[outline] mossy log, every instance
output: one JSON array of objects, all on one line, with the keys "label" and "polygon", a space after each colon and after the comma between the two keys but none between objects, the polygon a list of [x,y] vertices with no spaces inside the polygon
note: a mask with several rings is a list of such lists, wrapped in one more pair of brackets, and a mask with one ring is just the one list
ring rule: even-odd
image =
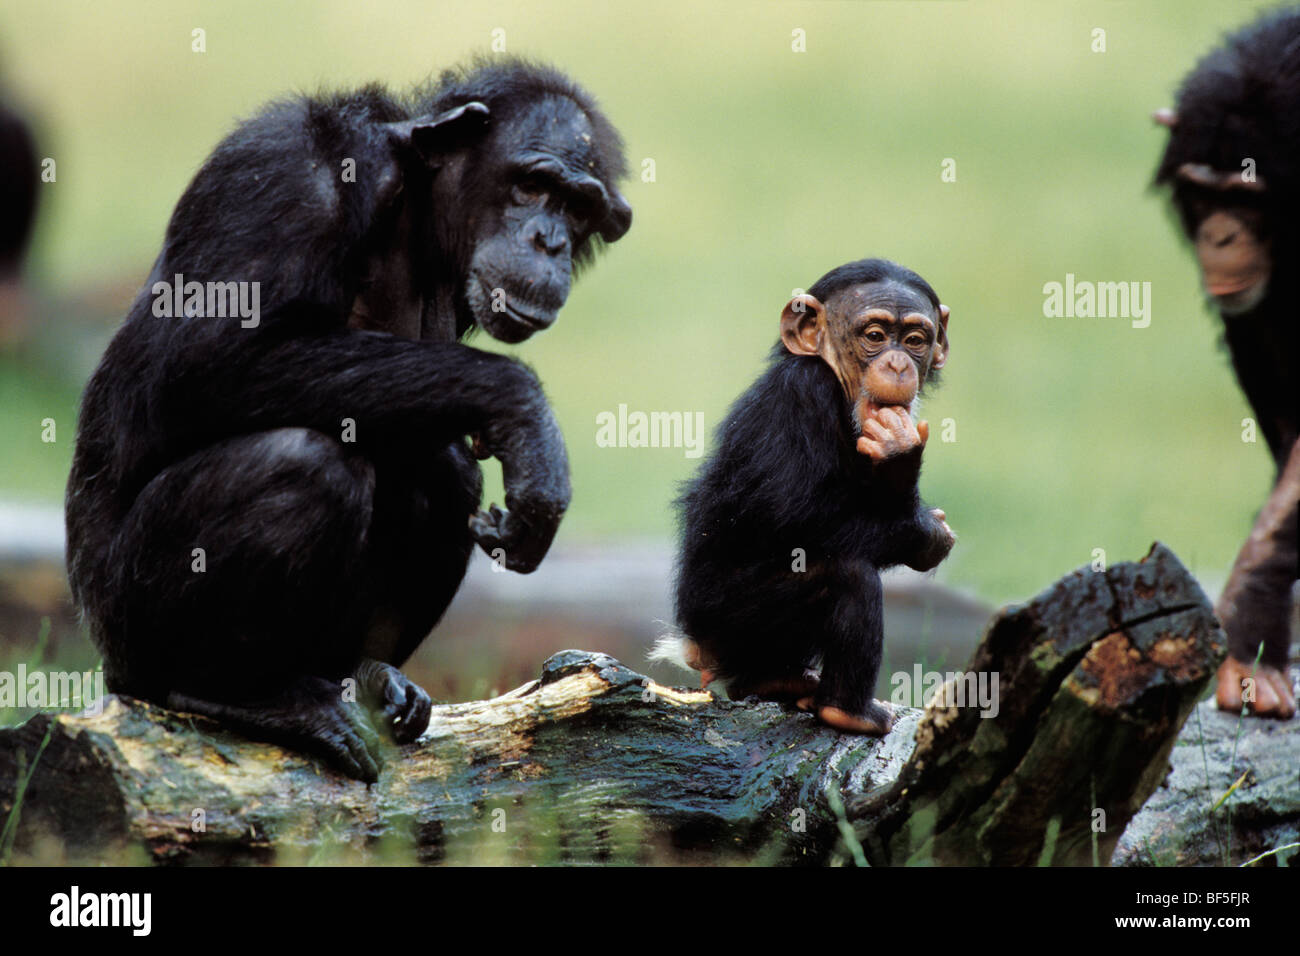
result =
[{"label": "mossy log", "polygon": [[391,749],[381,779],[371,786],[341,777],[308,757],[230,734],[208,721],[127,698],[110,698],[98,715],[42,715],[0,734],[0,822],[17,810],[13,859],[223,863],[238,862],[782,862],[1091,863],[1093,808],[1105,810],[1105,829],[1096,839],[1098,860],[1106,862],[1125,825],[1164,778],[1178,732],[1223,655],[1224,640],[1206,598],[1172,553],[1157,545],[1142,563],[1074,573],[1030,603],[995,617],[969,669],[1000,674],[998,715],[982,718],[974,707],[899,708],[895,729],[884,739],[840,735],[805,714],[771,702],[719,700],[711,692],[663,687],[604,654],[568,650],[545,661],[540,678],[496,699],[436,706],[428,732],[413,745]]}]

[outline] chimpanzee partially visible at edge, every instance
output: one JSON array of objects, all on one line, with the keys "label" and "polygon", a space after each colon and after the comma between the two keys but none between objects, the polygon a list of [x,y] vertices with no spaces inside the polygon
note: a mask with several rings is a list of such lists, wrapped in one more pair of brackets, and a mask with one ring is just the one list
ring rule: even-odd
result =
[{"label": "chimpanzee partially visible at edge", "polygon": [[[445,75],[431,87],[402,99],[375,85],[349,93],[294,97],[272,104],[234,130],[212,153],[178,201],[153,271],[86,388],[66,506],[70,581],[104,660],[109,689],[218,719],[241,732],[315,753],[354,777],[374,781],[380,769],[379,740],[364,710],[343,692],[350,675],[392,739],[411,742],[428,726],[431,698],[397,670],[436,624],[459,586],[475,543],[518,572],[531,572],[545,555],[570,498],[567,456],[557,423],[534,374],[519,362],[458,343],[476,325],[503,342],[519,342],[551,324],[568,296],[573,268],[628,231],[632,210],[615,186],[626,170],[620,137],[587,94],[555,70],[502,57]],[[481,512],[480,457],[502,462],[506,508]]]},{"label": "chimpanzee partially visible at edge", "polygon": [[912,403],[948,359],[948,311],[925,279],[886,260],[867,259],[840,266],[785,306],[768,370],[733,406],[717,432],[717,448],[681,498],[682,538],[677,571],[676,616],[683,636],[662,638],[651,655],[700,670],[703,685],[723,679],[733,700],[750,695],[792,700],[828,725],[848,732],[885,735],[893,723],[890,709],[872,697],[882,658],[883,629],[881,571],[898,563],[926,572],[944,560],[956,540],[941,511],[924,506],[916,488],[929,424],[912,422]]},{"label": "chimpanzee partially visible at edge", "polygon": [[34,143],[28,123],[8,105],[6,96],[0,91],[0,200],[0,283],[11,281],[19,271],[31,233],[36,207],[39,170]]},{"label": "chimpanzee partially visible at edge", "polygon": [[40,170],[33,137],[27,121],[11,105],[6,94],[0,88],[0,351],[24,337],[28,311],[21,283],[22,267],[34,224],[38,196]]},{"label": "chimpanzee partially visible at edge", "polygon": [[1229,654],[1218,674],[1217,702],[1223,709],[1279,718],[1293,717],[1297,705],[1287,672],[1293,587],[1300,573],[1297,543],[1300,538],[1300,448],[1296,445],[1300,415],[1300,369],[1297,362],[1297,335],[1300,330],[1300,9],[1292,8],[1268,15],[1233,35],[1198,64],[1182,83],[1175,109],[1157,111],[1155,119],[1172,130],[1155,181],[1168,187],[1186,233],[1195,246],[1206,293],[1220,316],[1235,372],[1276,465],[1275,485],[1234,565],[1216,609],[1228,636]]}]

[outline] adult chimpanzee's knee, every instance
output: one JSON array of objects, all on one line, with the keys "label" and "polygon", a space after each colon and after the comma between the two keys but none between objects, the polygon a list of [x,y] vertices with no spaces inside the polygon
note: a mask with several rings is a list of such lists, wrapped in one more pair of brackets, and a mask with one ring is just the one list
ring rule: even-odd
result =
[{"label": "adult chimpanzee's knee", "polygon": [[[386,689],[392,678],[360,657],[371,583],[367,576],[376,483],[374,466],[330,437],[309,429],[283,428],[218,442],[162,470],[144,487],[124,520],[111,552],[117,568],[115,586],[101,595],[111,607],[87,607],[113,622],[124,656],[108,660],[108,687],[216,718],[236,728],[323,756],[362,779],[375,779],[380,765],[378,741],[358,703],[346,699],[341,681],[356,674],[365,690]],[[412,685],[417,697],[399,716],[424,716],[416,734],[428,723],[429,698]],[[378,691],[361,700],[383,711],[387,704]]]},{"label": "adult chimpanzee's knee", "polygon": [[109,673],[111,689],[149,696],[156,691],[219,695],[234,687],[251,696],[260,696],[295,676],[306,674],[339,680],[350,674],[358,662],[365,570],[375,485],[374,468],[365,458],[345,456],[342,444],[310,429],[284,428],[216,443],[164,469],[144,487],[125,519],[113,549],[122,568],[120,623],[131,657],[126,674]]}]

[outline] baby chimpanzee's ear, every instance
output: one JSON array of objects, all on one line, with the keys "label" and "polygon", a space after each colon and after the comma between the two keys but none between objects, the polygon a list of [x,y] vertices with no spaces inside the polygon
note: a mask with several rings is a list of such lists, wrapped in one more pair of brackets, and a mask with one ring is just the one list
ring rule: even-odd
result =
[{"label": "baby chimpanzee's ear", "polygon": [[787,350],[796,355],[807,356],[821,356],[826,346],[826,309],[819,300],[809,294],[800,294],[791,299],[783,309],[780,327],[781,339]]}]

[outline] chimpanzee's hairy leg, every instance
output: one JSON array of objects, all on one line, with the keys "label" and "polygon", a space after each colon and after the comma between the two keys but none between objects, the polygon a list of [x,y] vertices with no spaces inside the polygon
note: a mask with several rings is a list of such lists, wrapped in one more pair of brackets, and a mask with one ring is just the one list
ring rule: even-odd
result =
[{"label": "chimpanzee's hairy leg", "polygon": [[884,736],[892,726],[892,713],[873,697],[883,653],[883,590],[879,573],[875,567],[863,561],[846,561],[835,571],[840,583],[831,589],[829,610],[823,629],[823,665],[820,682],[813,703],[821,721],[842,730]]},{"label": "chimpanzee's hairy leg", "polygon": [[376,598],[363,655],[396,666],[401,666],[437,624],[463,579],[474,544],[468,521],[481,504],[482,480],[480,468],[461,440],[438,451],[418,468],[379,465],[371,555]]},{"label": "chimpanzee's hairy leg", "polygon": [[358,676],[398,743],[413,741],[427,727],[432,703],[428,695],[398,670],[438,623],[462,582],[474,545],[468,522],[481,503],[482,481],[480,468],[461,440],[437,452],[421,468],[380,466],[370,550],[373,596]]},{"label": "chimpanzee's hairy leg", "polygon": [[[138,496],[112,547],[119,573],[117,598],[105,621],[126,651],[109,677],[114,689],[213,717],[246,733],[323,756],[354,777],[374,781],[380,766],[378,741],[361,706],[344,698],[341,681],[356,672],[363,690],[393,721],[395,738],[412,739],[428,725],[428,696],[387,664],[365,660],[383,574],[418,552],[416,535],[450,526],[455,520],[449,513],[407,525],[405,539],[391,533],[421,502],[402,498],[409,485],[328,436],[310,429],[284,428],[222,441],[160,472]],[[408,602],[402,633],[410,635],[426,620],[436,620],[456,587],[437,577],[442,586],[420,606]],[[468,553],[467,530],[451,542],[425,538],[425,562],[449,573],[448,550],[459,556],[461,572]],[[390,656],[398,664],[413,645]]]}]

